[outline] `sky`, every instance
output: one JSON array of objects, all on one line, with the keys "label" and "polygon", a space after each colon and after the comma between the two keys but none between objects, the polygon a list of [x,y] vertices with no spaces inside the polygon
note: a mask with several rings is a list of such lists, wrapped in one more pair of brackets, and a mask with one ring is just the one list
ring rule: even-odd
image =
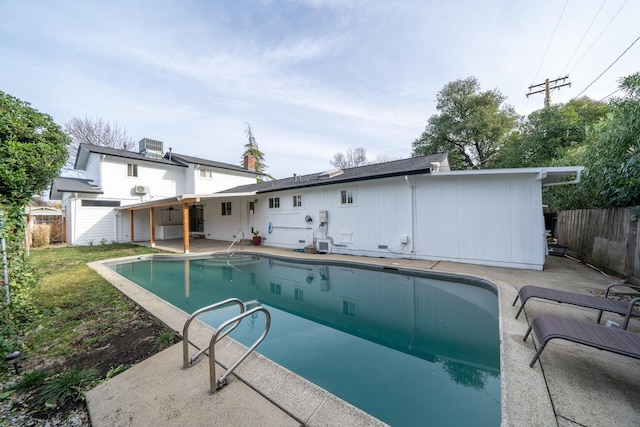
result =
[{"label": "sky", "polygon": [[578,95],[600,100],[617,90],[620,78],[640,71],[640,28],[640,2],[635,0],[487,0],[483,1],[373,0],[175,0],[73,1],[0,0],[0,90],[27,102],[62,126],[72,118],[100,119],[124,128],[135,142],[145,137],[163,141],[168,151],[239,165],[247,138],[244,131],[249,123],[271,175],[277,178],[330,170],[332,155],[357,147],[366,148],[368,159],[410,157],[412,142],[421,135],[430,116],[437,114],[436,95],[448,82],[475,76],[483,91],[498,89],[521,116],[544,106],[544,94],[526,96],[530,86],[568,75],[571,85],[551,92],[552,104],[565,103]]}]

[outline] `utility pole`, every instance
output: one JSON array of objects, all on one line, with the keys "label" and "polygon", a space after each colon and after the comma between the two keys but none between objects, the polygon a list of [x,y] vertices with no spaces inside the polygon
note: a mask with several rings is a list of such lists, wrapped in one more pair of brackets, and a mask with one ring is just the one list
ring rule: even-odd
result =
[{"label": "utility pole", "polygon": [[[551,104],[551,100],[550,93],[553,90],[558,89],[565,86],[571,86],[571,82],[564,82],[569,78],[568,74],[567,76],[555,79],[556,80],[550,80],[547,78],[544,83],[529,86],[529,93],[526,94],[527,97],[534,94],[545,92],[545,100],[544,102],[545,108],[550,108]],[[532,90],[540,87],[543,86],[545,88],[533,91]]]}]

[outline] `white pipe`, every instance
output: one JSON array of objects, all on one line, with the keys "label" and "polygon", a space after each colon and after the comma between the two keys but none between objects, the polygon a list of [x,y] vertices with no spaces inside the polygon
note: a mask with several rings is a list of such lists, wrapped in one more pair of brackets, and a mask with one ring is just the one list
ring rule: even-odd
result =
[{"label": "white pipe", "polygon": [[417,216],[416,213],[416,187],[414,179],[410,179],[408,175],[404,176],[406,183],[411,187],[411,249],[411,253],[415,253],[416,227]]}]

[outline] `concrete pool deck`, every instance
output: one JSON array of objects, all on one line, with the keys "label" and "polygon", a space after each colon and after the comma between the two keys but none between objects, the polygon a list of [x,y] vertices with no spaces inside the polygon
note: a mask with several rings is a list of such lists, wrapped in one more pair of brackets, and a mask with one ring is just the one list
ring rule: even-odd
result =
[{"label": "concrete pool deck", "polygon": [[[520,286],[530,284],[585,293],[603,292],[607,285],[618,280],[568,258],[548,256],[544,271],[522,270],[443,262],[333,255],[314,255],[273,248],[247,246],[246,251],[296,258],[316,258],[323,261],[336,260],[433,271],[480,278],[495,283],[499,293],[501,345],[502,426],[637,426],[640,419],[640,361],[564,341],[551,341],[533,369],[528,365],[536,350],[531,337],[524,343],[522,337],[532,316],[544,312],[595,322],[597,311],[536,300],[529,301],[523,314],[516,321],[515,316],[519,305],[511,306]],[[209,394],[209,362],[205,355],[193,368],[182,370],[182,342],[146,360],[100,385],[87,393],[87,405],[93,426],[218,425],[276,426],[297,425],[323,426],[344,425],[384,425],[360,410],[257,354],[251,355],[230,378],[229,385],[215,394]],[[119,276],[102,263],[91,263],[92,267],[145,309],[180,334],[187,314]],[[227,338],[216,349],[216,359],[224,366],[230,366],[244,351],[242,346]],[[201,239],[191,241],[191,256],[227,250],[228,243]],[[200,348],[206,346],[211,336],[211,328],[195,321],[188,340]],[[172,252],[181,252],[181,240],[160,242],[155,247]],[[621,316],[605,313],[602,321],[611,320],[621,323]],[[640,319],[631,319],[629,330],[640,331]],[[190,354],[194,354],[195,346],[190,346]],[[218,377],[223,368],[216,368]]]}]

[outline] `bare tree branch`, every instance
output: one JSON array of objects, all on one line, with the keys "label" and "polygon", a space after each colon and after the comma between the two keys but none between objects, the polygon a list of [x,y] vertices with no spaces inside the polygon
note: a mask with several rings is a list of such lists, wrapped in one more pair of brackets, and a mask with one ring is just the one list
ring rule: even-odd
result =
[{"label": "bare tree branch", "polygon": [[84,119],[74,118],[65,123],[65,130],[72,140],[68,147],[69,155],[67,162],[67,167],[73,167],[80,144],[87,144],[119,149],[130,151],[135,147],[135,143],[127,133],[126,129],[120,127],[116,124],[112,126],[108,121],[106,122],[101,119],[91,119],[86,117]]}]

